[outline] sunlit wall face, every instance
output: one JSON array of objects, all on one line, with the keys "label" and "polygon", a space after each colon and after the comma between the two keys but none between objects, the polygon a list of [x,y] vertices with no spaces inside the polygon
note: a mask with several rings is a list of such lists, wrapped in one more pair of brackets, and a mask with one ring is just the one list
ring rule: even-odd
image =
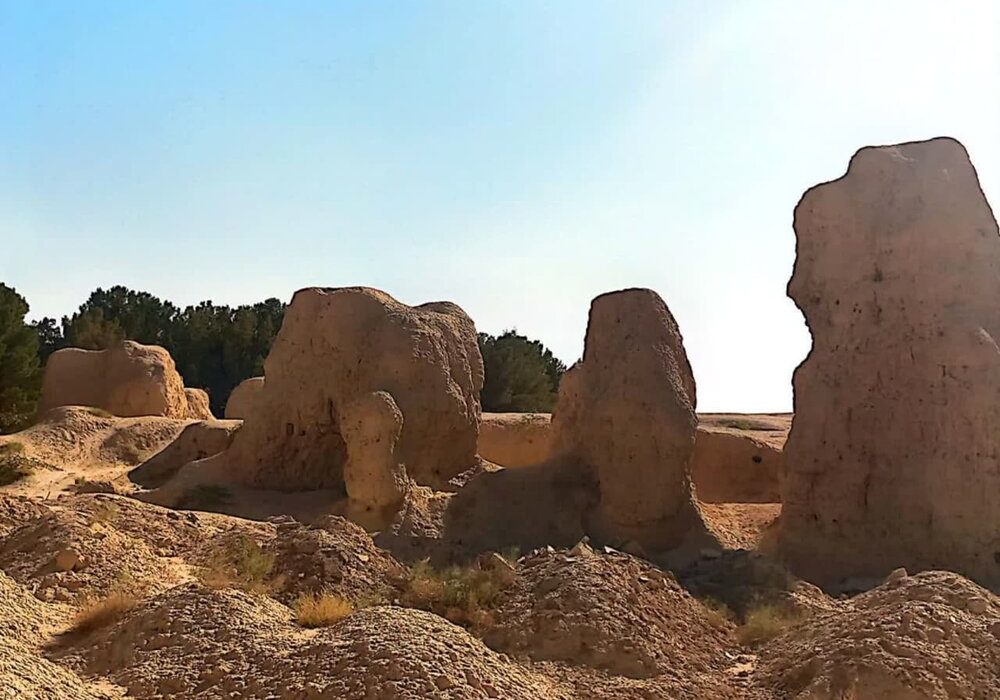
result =
[{"label": "sunlit wall face", "polygon": [[857,147],[950,134],[966,143],[994,206],[1000,197],[1000,6],[991,2],[900,2],[546,3],[295,4],[225,3],[3,3],[0,19],[0,278],[29,298],[33,317],[69,314],[95,287],[123,283],[184,305],[206,299],[233,304],[290,294],[306,284],[380,286],[406,302],[454,299],[489,332],[512,327],[549,345],[568,363],[581,353],[589,300],[601,291],[644,285],[660,291],[682,327],[703,410],[789,410],[791,372],[810,347],[802,316],[784,294],[794,255],[791,210],[806,187],[841,175]]}]

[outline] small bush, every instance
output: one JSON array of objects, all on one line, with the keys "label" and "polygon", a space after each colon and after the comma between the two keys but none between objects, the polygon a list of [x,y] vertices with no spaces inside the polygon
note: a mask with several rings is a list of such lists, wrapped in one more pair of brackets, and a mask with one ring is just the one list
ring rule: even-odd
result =
[{"label": "small bush", "polygon": [[720,629],[732,624],[735,618],[733,611],[725,604],[713,598],[705,598],[700,600],[705,612],[706,619],[712,626]]},{"label": "small bush", "polygon": [[19,442],[8,442],[0,444],[0,486],[6,486],[22,479],[30,475],[36,466],[40,466],[42,462],[23,456],[24,446]]},{"label": "small bush", "polygon": [[768,603],[751,608],[747,613],[744,621],[737,631],[737,635],[741,643],[753,646],[774,639],[799,620],[799,614],[789,609],[778,605]]},{"label": "small bush", "polygon": [[207,510],[224,505],[231,500],[231,492],[226,487],[215,484],[201,484],[190,488],[184,493],[178,504],[178,508],[193,510]]},{"label": "small bush", "polygon": [[333,625],[351,614],[355,609],[354,603],[333,593],[320,593],[302,594],[294,601],[293,608],[296,614],[296,620],[301,626],[309,628],[325,627]]},{"label": "small bush", "polygon": [[98,407],[87,406],[83,408],[86,412],[94,416],[102,418],[114,418],[113,414],[105,410]]},{"label": "small bush", "polygon": [[276,555],[264,551],[256,541],[245,535],[240,535],[230,539],[221,545],[209,556],[207,565],[199,571],[199,580],[205,585],[212,588],[240,588],[251,592],[266,593],[277,586],[278,582],[270,579]]},{"label": "small bush", "polygon": [[0,456],[19,454],[23,453],[24,447],[22,443],[14,441],[8,442],[0,443]]},{"label": "small bush", "polygon": [[84,600],[75,615],[69,631],[74,634],[83,635],[95,630],[106,626],[116,621],[126,612],[134,607],[138,601],[132,594],[120,591],[116,591],[99,598],[89,598]]},{"label": "small bush", "polygon": [[434,569],[427,560],[422,560],[412,567],[405,581],[400,601],[404,605],[430,611],[443,616],[456,623],[469,623],[479,626],[487,626],[493,622],[489,609],[504,587],[504,582],[496,571],[480,569],[476,566],[461,566],[453,565],[441,570]]}]

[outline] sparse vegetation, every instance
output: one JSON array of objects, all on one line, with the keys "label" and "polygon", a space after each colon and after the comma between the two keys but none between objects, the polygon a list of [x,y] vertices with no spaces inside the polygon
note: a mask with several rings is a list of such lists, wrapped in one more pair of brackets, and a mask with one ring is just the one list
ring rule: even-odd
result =
[{"label": "sparse vegetation", "polygon": [[267,552],[251,537],[244,535],[238,535],[227,540],[211,553],[206,564],[199,570],[199,580],[205,585],[212,588],[237,588],[258,593],[267,593],[279,584],[271,578],[275,558],[274,554]]},{"label": "sparse vegetation", "polygon": [[467,623],[477,626],[489,626],[492,622],[491,606],[506,585],[497,571],[481,569],[474,565],[453,565],[440,570],[433,568],[427,560],[422,560],[412,567],[405,581],[405,586],[399,601],[404,605],[430,611],[443,616],[456,623]]},{"label": "sparse vegetation", "polygon": [[771,603],[767,603],[752,607],[747,611],[744,622],[737,630],[737,635],[741,643],[753,646],[771,640],[778,636],[800,619],[800,615],[789,608]]},{"label": "sparse vegetation", "polygon": [[717,423],[719,426],[748,431],[766,431],[771,430],[771,426],[760,422],[741,418],[724,418],[718,420]]},{"label": "sparse vegetation", "polygon": [[41,385],[38,334],[34,328],[24,322],[29,309],[27,302],[12,288],[0,282],[0,433],[15,432],[27,426],[34,412]]},{"label": "sparse vegetation", "polygon": [[327,592],[320,593],[303,593],[293,603],[297,623],[304,627],[310,628],[325,627],[335,624],[349,615],[355,610],[355,605],[350,601],[340,596]]},{"label": "sparse vegetation", "polygon": [[179,509],[207,510],[224,505],[231,500],[231,492],[226,487],[215,484],[201,484],[190,488],[184,493],[178,504]]},{"label": "sparse vegetation", "polygon": [[713,598],[705,598],[700,600],[705,612],[706,617],[710,624],[717,628],[724,628],[733,623],[735,619],[735,615],[731,609],[723,603]]},{"label": "sparse vegetation", "polygon": [[98,407],[88,406],[83,408],[86,412],[94,416],[104,418],[114,418],[113,414],[105,410]]},{"label": "sparse vegetation", "polygon": [[23,456],[23,444],[19,442],[7,442],[0,445],[0,486],[12,484],[30,475],[33,470],[34,465],[32,460]]},{"label": "sparse vegetation", "polygon": [[108,625],[116,621],[126,612],[134,607],[139,602],[133,594],[122,591],[114,591],[103,597],[84,599],[74,617],[69,631],[74,634],[83,635]]}]

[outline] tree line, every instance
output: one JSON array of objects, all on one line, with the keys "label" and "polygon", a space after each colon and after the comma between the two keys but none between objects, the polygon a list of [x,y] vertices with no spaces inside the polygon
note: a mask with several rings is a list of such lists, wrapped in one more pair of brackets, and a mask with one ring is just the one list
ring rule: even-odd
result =
[{"label": "tree line", "polygon": [[[232,307],[207,301],[183,308],[148,293],[119,286],[95,290],[76,312],[58,321],[48,316],[30,324],[26,319],[29,309],[27,301],[12,288],[0,283],[0,433],[22,429],[31,420],[39,393],[44,363],[52,353],[66,346],[103,350],[125,339],[165,347],[173,357],[186,386],[202,388],[208,392],[213,413],[221,416],[230,392],[244,379],[263,374],[263,363],[283,320],[286,304],[273,297],[255,304]],[[560,378],[566,366],[541,343],[510,330],[496,336],[479,333],[479,343],[485,365],[485,384],[481,395],[483,410],[501,412],[550,411],[554,405]]]}]

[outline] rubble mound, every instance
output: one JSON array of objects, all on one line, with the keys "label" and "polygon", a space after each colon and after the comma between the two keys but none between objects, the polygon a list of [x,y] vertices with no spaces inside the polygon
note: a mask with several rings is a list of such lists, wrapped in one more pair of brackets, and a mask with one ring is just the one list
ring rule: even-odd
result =
[{"label": "rubble mound", "polygon": [[[117,418],[93,408],[68,406],[55,408],[42,415],[38,423],[18,433],[0,437],[0,443],[18,443],[22,455],[48,467],[25,480],[36,493],[59,492],[71,485],[74,477],[111,481],[123,475],[126,471],[154,455],[175,439],[188,421],[162,417]],[[18,488],[15,483],[10,489]]]},{"label": "rubble mound", "polygon": [[481,420],[478,447],[479,455],[484,459],[507,468],[518,468],[541,463],[548,459],[551,449],[551,415],[546,413],[484,413]]},{"label": "rubble mound", "polygon": [[512,700],[567,699],[571,694],[554,682],[492,651],[463,629],[438,616],[419,610],[389,607],[377,607],[356,612],[338,625],[322,631],[312,643],[296,653],[297,671],[309,669],[308,675],[300,676],[301,682],[314,684],[317,697],[422,699],[431,697],[480,699],[503,698]]},{"label": "rubble mound", "polygon": [[81,673],[105,676],[126,689],[129,696],[141,698],[183,697],[269,697],[261,687],[274,682],[275,675],[286,663],[283,659],[295,642],[290,609],[266,597],[233,589],[214,590],[189,582],[143,601],[117,622],[66,649],[58,660]]},{"label": "rubble mound", "polygon": [[273,542],[275,557],[273,573],[276,579],[282,582],[283,598],[289,601],[300,593],[330,591],[350,600],[376,599],[391,588],[391,583],[401,577],[404,569],[391,555],[375,546],[370,536],[359,526],[341,517],[327,516],[311,527],[289,519],[276,523],[276,536]]},{"label": "rubble mound", "polygon": [[60,698],[91,700],[119,697],[118,693],[93,687],[71,672],[44,658],[41,647],[55,628],[64,622],[66,613],[38,601],[0,570],[0,688],[8,697],[31,700],[49,700]]},{"label": "rubble mound", "polygon": [[169,479],[185,464],[218,454],[230,446],[234,436],[242,424],[237,420],[213,420],[194,422],[184,428],[177,438],[133,470],[128,475],[133,482],[149,488],[157,487]]},{"label": "rubble mound", "polygon": [[1000,404],[995,399],[1000,386],[1000,308],[993,302],[1000,294],[1000,233],[966,149],[954,139],[941,139],[859,150],[842,178],[809,189],[795,208],[796,263],[787,291],[804,315],[813,339],[812,351],[794,374],[795,417],[786,447],[779,548],[795,570],[812,581],[833,587],[845,577],[883,577],[894,568],[954,570],[984,582],[1000,582]]},{"label": "rubble mound", "polygon": [[746,432],[728,429],[699,426],[691,468],[691,477],[694,483],[697,497],[700,501],[712,503],[780,503],[780,479],[783,468],[783,455],[781,449],[766,441]]},{"label": "rubble mound", "polygon": [[691,534],[705,531],[694,501],[689,472],[697,428],[695,384],[678,326],[663,300],[650,289],[631,289],[597,296],[591,306],[582,360],[569,369],[561,380],[557,406],[552,419],[553,458],[580,462],[595,472],[601,496],[591,528],[599,537],[615,542],[636,540],[649,550],[666,550],[679,545]]},{"label": "rubble mound", "polygon": [[48,511],[48,507],[43,503],[30,498],[14,495],[0,494],[0,539],[18,527],[28,521],[39,517]]},{"label": "rubble mound", "polygon": [[209,419],[207,395],[203,391],[187,393],[170,353],[161,347],[125,341],[109,349],[96,351],[68,347],[53,353],[46,362],[42,391],[38,406],[39,414],[58,406],[88,406],[98,408],[120,417],[161,416],[182,419]]},{"label": "rubble mound", "polygon": [[410,477],[418,482],[440,487],[475,464],[483,370],[474,324],[457,305],[442,302],[410,307],[380,291],[368,288],[308,289],[296,292],[265,363],[265,381],[257,399],[259,410],[251,411],[228,451],[179,472],[180,481],[210,480],[236,482],[253,487],[289,491],[344,488],[344,465],[348,457],[341,412],[353,401],[372,392],[386,391],[403,415],[396,455]]},{"label": "rubble mound", "polygon": [[515,583],[504,589],[495,605],[496,627],[485,632],[484,638],[491,647],[536,660],[558,660],[605,670],[628,677],[645,678],[669,672],[698,674],[724,667],[724,649],[734,647],[731,627],[713,625],[701,604],[682,589],[674,577],[637,558],[616,551],[596,552],[582,542],[571,550],[538,550],[519,561]]},{"label": "rubble mound", "polygon": [[252,377],[243,381],[234,388],[227,400],[224,412],[225,419],[229,420],[238,419],[243,420],[248,417],[259,398],[264,385],[264,377]]},{"label": "rubble mound", "polygon": [[104,595],[115,589],[160,588],[178,580],[178,574],[152,550],[145,540],[119,531],[114,525],[119,515],[109,504],[103,512],[97,507],[90,511],[54,508],[13,530],[0,540],[0,568],[44,601],[70,601],[82,596]]},{"label": "rubble mound", "polygon": [[817,615],[788,631],[762,649],[758,671],[760,684],[777,692],[779,697],[806,697],[817,700],[929,700],[941,698],[964,698],[974,700],[990,698],[1000,686],[1000,599],[958,574],[930,570],[910,577],[901,571],[893,573],[883,585],[852,599],[845,610]]},{"label": "rubble mound", "polygon": [[432,614],[400,608],[379,607],[358,611],[331,627],[310,635],[292,623],[292,610],[265,597],[234,590],[212,590],[192,582],[167,591],[140,604],[117,623],[63,653],[60,661],[83,673],[110,677],[133,697],[248,698],[374,697],[403,699],[432,697],[479,698],[567,698],[557,685],[495,653],[460,628]]}]

